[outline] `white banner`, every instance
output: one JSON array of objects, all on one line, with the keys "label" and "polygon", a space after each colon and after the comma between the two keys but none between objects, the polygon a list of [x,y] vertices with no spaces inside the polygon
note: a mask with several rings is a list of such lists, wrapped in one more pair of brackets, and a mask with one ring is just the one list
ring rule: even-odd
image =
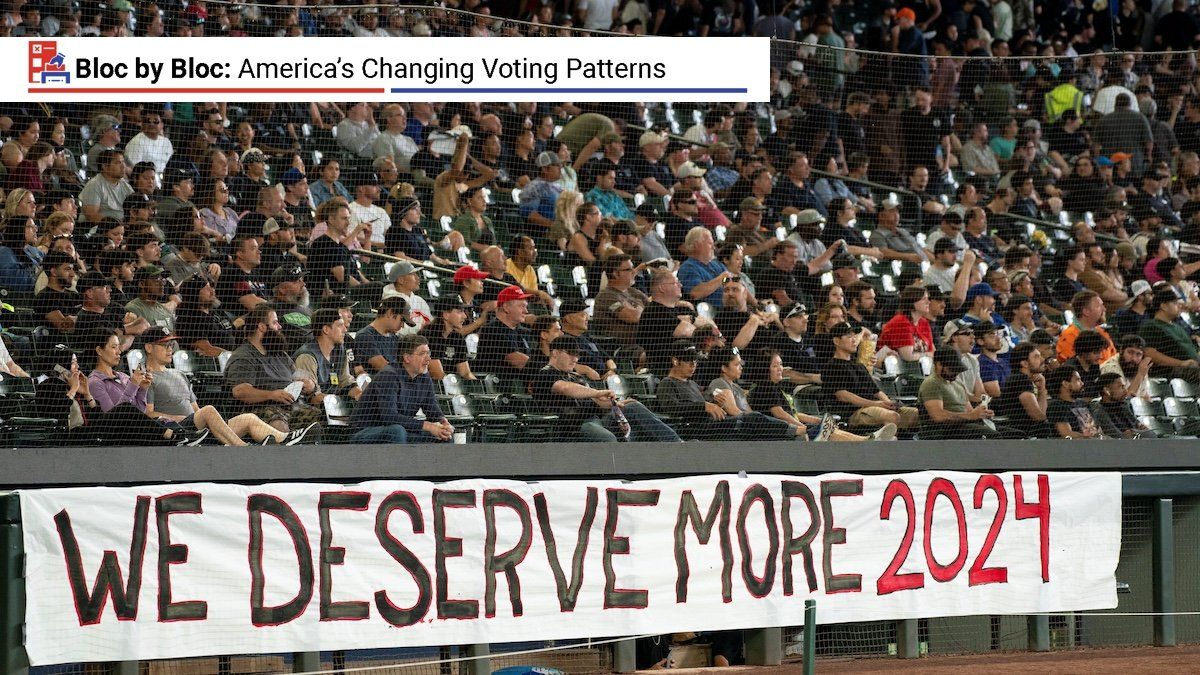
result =
[{"label": "white banner", "polygon": [[638,482],[465,480],[446,483],[380,481],[351,486],[315,484],[221,485],[216,484],[39,490],[20,492],[27,573],[26,646],[33,665],[196,656],[563,639],[802,624],[804,599],[815,598],[821,623],[961,615],[1000,614],[1115,608],[1115,575],[1120,545],[1120,476],[1116,473],[982,474],[925,472],[890,476],[708,476]]},{"label": "white banner", "polygon": [[0,74],[6,96],[12,101],[177,101],[188,96],[204,100],[272,101],[290,100],[375,101],[650,101],[751,102],[769,99],[770,45],[768,38],[729,38],[725,39],[644,37],[500,38],[218,38],[187,40],[151,38],[94,39],[90,38],[10,39],[0,41],[0,52],[12,66]]}]

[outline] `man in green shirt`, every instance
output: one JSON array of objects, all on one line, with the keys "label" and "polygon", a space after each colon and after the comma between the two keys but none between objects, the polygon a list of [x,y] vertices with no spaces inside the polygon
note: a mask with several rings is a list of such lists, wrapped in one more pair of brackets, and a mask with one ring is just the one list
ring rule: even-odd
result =
[{"label": "man in green shirt", "polygon": [[943,346],[934,353],[934,372],[923,381],[917,393],[925,422],[921,427],[920,438],[935,440],[999,438],[1021,438],[1025,435],[1021,431],[985,422],[995,415],[985,404],[974,407],[969,403],[966,389],[956,379],[964,367],[958,353],[951,348]]},{"label": "man in green shirt", "polygon": [[1176,322],[1183,310],[1183,302],[1170,287],[1156,289],[1152,304],[1153,318],[1143,323],[1138,333],[1146,342],[1146,355],[1154,364],[1151,375],[1157,377],[1180,378],[1192,383],[1200,383],[1200,354],[1186,329]]}]

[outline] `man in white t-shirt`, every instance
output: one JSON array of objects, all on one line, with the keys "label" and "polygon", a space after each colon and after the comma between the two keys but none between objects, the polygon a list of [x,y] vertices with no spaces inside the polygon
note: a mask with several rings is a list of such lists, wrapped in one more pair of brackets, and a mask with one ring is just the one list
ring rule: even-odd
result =
[{"label": "man in white t-shirt", "polygon": [[390,218],[384,209],[376,204],[380,197],[380,188],[377,178],[373,173],[358,177],[355,192],[355,199],[349,205],[351,229],[355,228],[361,223],[371,228],[371,248],[382,248],[386,240],[386,233],[392,224]]},{"label": "man in white t-shirt", "polygon": [[163,134],[163,123],[161,115],[155,112],[148,112],[142,118],[142,132],[133,137],[125,147],[125,160],[131,166],[143,161],[149,161],[153,163],[157,172],[162,174],[174,153],[172,142]]},{"label": "man in white t-shirt", "polygon": [[416,292],[421,282],[420,270],[407,260],[403,260],[394,264],[389,272],[388,277],[389,284],[384,286],[381,299],[398,296],[404,299],[408,304],[410,312],[409,324],[401,327],[399,335],[416,333],[432,322],[433,318],[430,306],[427,301]]},{"label": "man in white t-shirt", "polygon": [[404,133],[408,123],[408,118],[405,109],[399,104],[393,103],[384,106],[381,114],[385,127],[375,139],[372,145],[373,158],[392,157],[397,167],[404,171],[409,171],[411,158],[419,149],[415,141]]},{"label": "man in white t-shirt", "polygon": [[617,0],[580,0],[576,5],[578,19],[582,22],[584,30],[610,30],[617,17],[617,8],[619,4]]}]

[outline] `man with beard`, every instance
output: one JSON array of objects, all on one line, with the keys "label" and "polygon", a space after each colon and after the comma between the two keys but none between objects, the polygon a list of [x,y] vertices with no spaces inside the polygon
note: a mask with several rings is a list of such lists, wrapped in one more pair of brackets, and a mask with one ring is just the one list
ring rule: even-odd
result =
[{"label": "man with beard", "polygon": [[1026,436],[1037,438],[1049,438],[1055,435],[1046,421],[1048,398],[1045,373],[1045,359],[1037,346],[1031,343],[1022,343],[1011,352],[1010,360],[1013,370],[1001,389],[1001,393],[994,408],[1000,416],[1007,418],[1007,425],[1024,432]]},{"label": "man with beard", "polygon": [[373,173],[368,173],[358,175],[355,180],[355,199],[349,203],[350,223],[351,228],[361,225],[370,228],[371,232],[370,238],[371,248],[377,250],[383,247],[386,241],[387,233],[392,228],[392,222],[386,211],[377,204],[380,197],[380,189],[378,176]]},{"label": "man with beard", "polygon": [[[175,214],[180,210],[193,208],[191,201],[194,191],[194,174],[191,170],[178,166],[170,166],[164,173],[162,181],[163,185],[162,191],[166,196],[157,202],[156,223],[170,223],[175,221]],[[167,233],[169,237],[173,239],[182,232]]]},{"label": "man with beard", "polygon": [[1100,431],[1086,401],[1079,398],[1083,385],[1083,381],[1078,370],[1064,364],[1047,374],[1047,389],[1053,396],[1047,406],[1047,420],[1058,437],[1070,439],[1086,439],[1099,437]]},{"label": "man with beard", "polygon": [[232,396],[243,408],[242,412],[251,412],[277,429],[287,432],[297,428],[312,434],[322,411],[312,404],[320,392],[314,381],[297,373],[296,365],[286,350],[286,342],[276,311],[270,304],[263,303],[247,315],[244,327],[246,339],[233,353],[225,370],[225,382]]},{"label": "man with beard", "polygon": [[297,261],[279,266],[272,272],[271,281],[274,287],[272,302],[277,312],[287,344],[286,348],[289,354],[293,352],[310,339],[311,333],[311,310],[303,304],[306,291],[304,278],[305,270]]},{"label": "man with beard", "polygon": [[1153,361],[1145,356],[1146,341],[1138,334],[1128,334],[1121,337],[1118,347],[1119,351],[1117,355],[1108,359],[1101,363],[1101,374],[1113,373],[1121,376],[1126,390],[1132,395],[1144,398],[1149,398],[1147,381]]},{"label": "man with beard", "polygon": [[284,220],[277,218],[267,218],[262,224],[262,235],[264,240],[261,246],[261,263],[264,269],[272,270],[284,264],[303,262],[307,260],[307,256],[297,255],[296,246],[296,237],[294,228]]},{"label": "man with beard", "polygon": [[167,299],[166,290],[166,280],[169,278],[165,270],[155,265],[138,268],[134,275],[139,291],[138,298],[128,303],[124,309],[144,319],[153,327],[168,328],[173,334],[175,327],[174,305],[164,304]]},{"label": "man with beard", "polygon": [[350,226],[350,217],[348,208],[342,204],[329,211],[328,232],[312,242],[309,249],[309,267],[316,287],[314,292],[319,296],[329,292],[340,294],[347,293],[350,287],[370,283],[359,269],[348,247],[342,242]]},{"label": "man with beard", "polygon": [[149,323],[144,319],[113,305],[111,301],[111,283],[97,271],[87,273],[76,283],[76,290],[81,295],[83,303],[76,317],[75,328],[78,335],[89,335],[98,330],[120,333],[122,353],[132,346],[135,335],[141,334],[149,327]]},{"label": "man with beard", "polygon": [[311,339],[294,353],[297,370],[314,380],[322,393],[316,397],[319,401],[326,395],[343,395],[358,401],[362,393],[351,374],[344,344],[347,326],[337,309],[321,309],[314,313],[311,322]]},{"label": "man with beard", "polygon": [[1004,426],[985,423],[996,414],[984,404],[974,406],[970,403],[967,391],[957,379],[964,367],[955,349],[943,345],[933,354],[934,370],[920,385],[918,395],[923,411],[922,438],[942,440],[965,440],[995,438],[1020,438],[1022,433]]},{"label": "man with beard", "polygon": [[714,322],[722,334],[730,337],[731,345],[740,350],[748,350],[752,344],[756,346],[766,346],[769,342],[768,336],[774,328],[767,328],[772,324],[779,329],[779,312],[751,311],[748,305],[748,294],[743,284],[737,281],[731,281],[723,285],[722,305],[714,317]]},{"label": "man with beard", "polygon": [[1075,317],[1073,322],[1062,330],[1057,340],[1057,354],[1059,362],[1065,362],[1076,354],[1075,341],[1083,331],[1095,331],[1105,338],[1107,344],[1101,355],[1101,360],[1107,360],[1118,353],[1108,333],[1102,326],[1106,319],[1106,307],[1103,298],[1093,291],[1085,290],[1075,294],[1071,301],[1071,306]]},{"label": "man with beard", "polygon": [[234,325],[225,311],[216,309],[216,292],[209,281],[200,277],[195,277],[183,283],[179,290],[181,304],[177,312],[176,333],[185,347],[207,357],[219,357],[223,352],[231,351],[237,346],[234,336]]}]

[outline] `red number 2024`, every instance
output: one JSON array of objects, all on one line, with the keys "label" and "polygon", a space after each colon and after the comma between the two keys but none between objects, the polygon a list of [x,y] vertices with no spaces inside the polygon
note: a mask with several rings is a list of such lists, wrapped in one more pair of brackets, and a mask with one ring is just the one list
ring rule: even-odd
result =
[{"label": "red number 2024", "polygon": [[[946,478],[935,478],[927,490],[923,520],[924,550],[930,576],[942,583],[953,580],[965,565],[968,549],[965,513],[956,487]],[[921,572],[898,573],[908,556],[914,539],[917,522],[916,503],[911,489],[903,479],[895,479],[888,484],[882,499],[880,518],[889,521],[893,504],[897,498],[903,501],[907,518],[907,526],[897,551],[876,584],[878,595],[925,587],[925,575]],[[968,573],[968,581],[971,586],[1007,582],[1007,568],[985,566],[1002,528],[1009,504],[1004,482],[996,475],[988,474],[980,477],[974,487],[972,505],[975,510],[982,510],[985,493],[992,492],[996,500],[996,510],[982,546]],[[1050,507],[1048,475],[1038,474],[1038,501],[1025,502],[1022,476],[1014,476],[1015,516],[1017,520],[1036,518],[1039,522],[1039,548],[1042,582],[1049,582],[1048,564]],[[958,552],[952,561],[944,565],[937,561],[931,549],[931,531],[934,505],[939,497],[948,500],[954,511],[958,530]]]}]

